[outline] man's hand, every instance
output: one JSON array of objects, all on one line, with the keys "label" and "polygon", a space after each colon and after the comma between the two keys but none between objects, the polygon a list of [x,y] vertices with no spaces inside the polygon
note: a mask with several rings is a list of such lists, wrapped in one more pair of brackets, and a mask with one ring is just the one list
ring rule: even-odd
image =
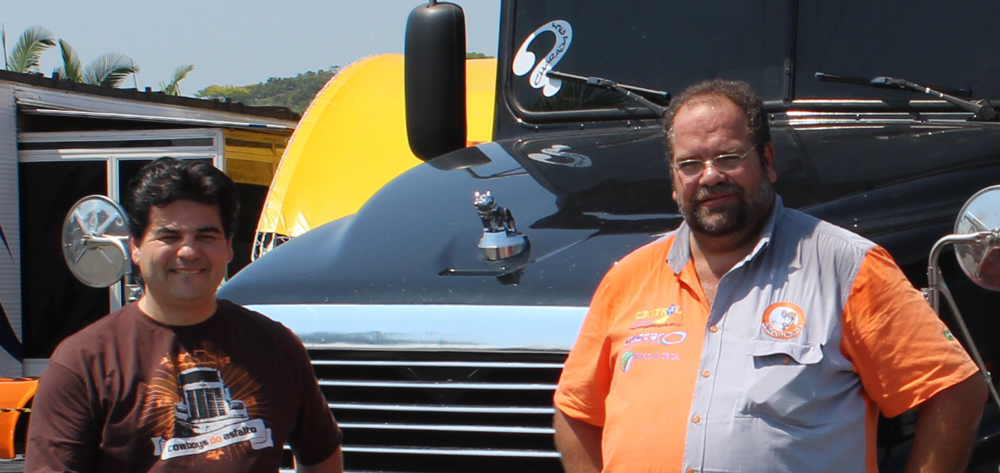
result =
[{"label": "man's hand", "polygon": [[303,465],[296,463],[296,473],[343,473],[342,455],[341,450],[339,447],[335,453],[325,460],[317,464],[308,466]]},{"label": "man's hand", "polygon": [[919,415],[911,455],[906,469],[907,473],[923,473],[964,472],[969,460],[988,392],[988,388],[982,375],[978,373],[965,380],[933,396],[919,406]]},{"label": "man's hand", "polygon": [[556,429],[555,440],[556,449],[562,454],[561,463],[566,473],[599,473],[602,468],[602,461],[601,444],[603,428],[567,416],[557,409],[552,425]]}]

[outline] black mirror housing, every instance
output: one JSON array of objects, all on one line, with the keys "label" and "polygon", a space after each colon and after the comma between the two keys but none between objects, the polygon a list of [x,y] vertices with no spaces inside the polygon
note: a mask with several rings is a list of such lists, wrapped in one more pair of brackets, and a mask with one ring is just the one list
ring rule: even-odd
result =
[{"label": "black mirror housing", "polygon": [[410,148],[416,156],[425,161],[466,146],[467,125],[466,120],[466,45],[464,13],[460,6],[450,3],[432,3],[416,7],[411,13],[407,22],[405,40],[405,93],[407,132]]}]

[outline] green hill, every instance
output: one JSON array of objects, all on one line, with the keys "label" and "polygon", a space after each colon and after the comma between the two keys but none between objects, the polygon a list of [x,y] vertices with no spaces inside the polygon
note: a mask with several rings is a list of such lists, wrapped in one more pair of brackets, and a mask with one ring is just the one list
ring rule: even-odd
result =
[{"label": "green hill", "polygon": [[337,65],[327,70],[310,71],[286,78],[271,78],[264,82],[247,86],[217,85],[212,85],[195,93],[195,97],[220,100],[230,99],[235,102],[241,102],[248,105],[267,106],[280,106],[287,107],[299,114],[303,113],[317,92],[341,69]]}]

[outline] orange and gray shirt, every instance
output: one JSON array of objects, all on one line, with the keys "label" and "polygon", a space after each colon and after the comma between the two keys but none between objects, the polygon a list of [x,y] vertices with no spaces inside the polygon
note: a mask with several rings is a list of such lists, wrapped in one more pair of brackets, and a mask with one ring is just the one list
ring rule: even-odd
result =
[{"label": "orange and gray shirt", "polygon": [[856,234],[783,206],[778,198],[755,249],[720,280],[711,310],[703,293],[690,254],[688,225],[632,253],[610,270],[598,289],[564,369],[555,396],[555,406],[569,416],[603,428],[604,471],[720,472],[753,471],[792,472],[877,471],[875,442],[878,412],[892,418],[977,372],[973,362],[884,250]]}]

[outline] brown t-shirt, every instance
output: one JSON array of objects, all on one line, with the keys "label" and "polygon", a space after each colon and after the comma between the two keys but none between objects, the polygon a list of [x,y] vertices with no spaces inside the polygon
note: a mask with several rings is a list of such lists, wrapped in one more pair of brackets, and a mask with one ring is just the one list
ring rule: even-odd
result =
[{"label": "brown t-shirt", "polygon": [[335,453],[342,437],[318,386],[305,351],[297,337],[279,323],[222,299],[214,316],[193,326],[167,326],[150,319],[132,303],[64,340],[56,350],[41,377],[29,427],[26,472],[106,471],[114,473],[160,471],[207,472],[275,472],[279,468],[284,443],[291,445],[298,462],[308,465],[319,463]]}]

